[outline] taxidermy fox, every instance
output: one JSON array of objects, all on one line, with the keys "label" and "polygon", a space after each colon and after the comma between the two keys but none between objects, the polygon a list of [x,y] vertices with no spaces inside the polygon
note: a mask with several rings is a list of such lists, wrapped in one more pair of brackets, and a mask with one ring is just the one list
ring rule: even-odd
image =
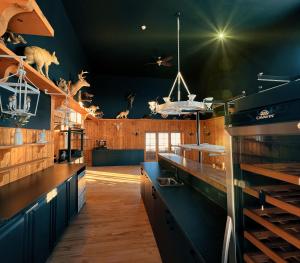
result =
[{"label": "taxidermy fox", "polygon": [[[29,64],[36,64],[36,69],[37,67],[38,72],[45,76],[49,79],[49,75],[48,74],[49,70],[49,66],[53,63],[59,66],[59,62],[54,52],[51,54],[46,50],[36,46],[25,47],[24,55],[26,56],[26,60],[25,61]],[[45,73],[44,75],[43,68],[44,66],[45,68]]]}]

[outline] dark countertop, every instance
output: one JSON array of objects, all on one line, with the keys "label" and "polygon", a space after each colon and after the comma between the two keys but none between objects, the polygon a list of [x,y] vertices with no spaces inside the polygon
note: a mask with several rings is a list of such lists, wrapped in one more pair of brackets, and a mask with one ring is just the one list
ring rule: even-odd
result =
[{"label": "dark countertop", "polygon": [[226,193],[227,192],[226,179],[226,174],[225,170],[217,169],[212,167],[211,165],[205,164],[200,163],[178,155],[171,153],[159,153],[159,157],[166,161],[167,161],[190,174],[220,190]]},{"label": "dark countertop", "polygon": [[158,176],[164,176],[157,162],[149,162],[143,163],[143,167],[163,201],[170,211],[174,218],[194,247],[195,251],[198,251],[207,263],[217,262],[221,262],[221,258],[224,232],[225,232],[226,216],[227,216],[226,211],[189,186],[171,187],[160,187],[156,179]]},{"label": "dark countertop", "polygon": [[78,171],[86,165],[84,164],[56,164],[40,172],[31,175],[25,178],[4,186],[0,188],[0,224],[10,219],[19,213],[23,210],[36,202],[41,197],[60,185],[67,180]]},{"label": "dark countertop", "polygon": [[92,149],[96,151],[98,150],[113,151],[144,151],[144,149],[116,149],[106,148],[96,147]]}]

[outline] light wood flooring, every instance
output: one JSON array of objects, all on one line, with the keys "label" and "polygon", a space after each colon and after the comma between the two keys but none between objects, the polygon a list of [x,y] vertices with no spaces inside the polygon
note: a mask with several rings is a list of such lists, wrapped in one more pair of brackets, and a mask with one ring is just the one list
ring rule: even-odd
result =
[{"label": "light wood flooring", "polygon": [[161,263],[160,257],[146,212],[142,201],[140,197],[140,168],[137,166],[128,166],[124,167],[92,167],[88,169],[87,176],[87,203],[81,212],[72,222],[68,228],[49,259],[47,263],[65,262],[78,262],[125,263]]}]

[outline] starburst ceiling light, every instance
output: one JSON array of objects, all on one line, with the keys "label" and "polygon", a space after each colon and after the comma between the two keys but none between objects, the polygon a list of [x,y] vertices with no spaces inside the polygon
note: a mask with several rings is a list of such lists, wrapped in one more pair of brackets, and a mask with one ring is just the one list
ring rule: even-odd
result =
[{"label": "starburst ceiling light", "polygon": [[[7,104],[3,107],[2,98],[0,95],[0,108],[2,113],[9,115],[13,117],[27,117],[36,116],[39,101],[40,93],[39,89],[29,80],[24,69],[24,59],[27,57],[21,56],[0,55],[0,58],[13,59],[18,59],[19,63],[18,68],[16,73],[11,75],[6,76],[0,80],[0,87],[4,89],[4,93],[7,98]],[[31,111],[31,105],[35,100],[35,106],[33,111]]]},{"label": "starburst ceiling light", "polygon": [[[199,111],[206,112],[207,110],[211,110],[211,105],[205,102],[206,101],[200,102],[195,100],[196,94],[191,94],[181,72],[180,53],[180,12],[176,13],[177,21],[177,54],[178,72],[176,77],[174,81],[170,92],[168,96],[163,98],[164,102],[163,104],[160,104],[156,101],[152,101],[148,102],[150,110],[151,110],[152,114],[160,114],[165,116],[168,115],[177,115],[188,114]],[[188,94],[188,100],[181,100],[181,91],[182,85]],[[171,95],[175,89],[177,83],[177,101],[171,101]],[[212,101],[212,98],[209,98],[209,101]]]}]

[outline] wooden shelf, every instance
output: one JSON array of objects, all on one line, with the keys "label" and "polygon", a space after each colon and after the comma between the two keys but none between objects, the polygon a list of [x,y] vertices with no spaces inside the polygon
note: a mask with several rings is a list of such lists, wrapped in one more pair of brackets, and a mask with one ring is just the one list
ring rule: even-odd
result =
[{"label": "wooden shelf", "polygon": [[283,181],[297,185],[300,185],[300,163],[277,163],[255,164],[251,164],[241,163],[240,166],[241,170],[247,171],[250,172],[268,177],[279,180]]},{"label": "wooden shelf", "polygon": [[28,165],[34,163],[42,162],[49,159],[50,158],[52,157],[43,157],[45,158],[41,158],[26,162],[6,167],[0,169],[0,173],[2,173],[10,170],[13,169]]},{"label": "wooden shelf", "polygon": [[28,143],[30,144],[14,145],[0,145],[0,150],[9,150],[9,149],[22,147],[29,146],[44,146],[48,144],[49,143]]},{"label": "wooden shelf", "polygon": [[248,194],[254,197],[259,198],[259,194],[260,190],[264,191],[266,197],[265,198],[266,202],[270,204],[288,212],[299,217],[300,219],[300,187],[293,185],[273,185],[271,186],[262,186],[248,187],[248,186],[243,189],[243,192]]},{"label": "wooden shelf", "polygon": [[[43,92],[48,91],[46,92],[58,94],[62,99],[67,95],[50,80],[44,76],[40,74],[37,70],[28,64],[24,62],[24,67],[27,73],[28,78]],[[99,119],[89,114],[84,108],[80,106],[78,102],[72,98],[69,98],[70,108],[77,112],[88,116],[86,118],[96,121]],[[17,56],[15,59],[11,59],[3,58],[0,59],[0,64],[5,66],[8,67],[9,65],[13,65],[17,66],[19,62]],[[9,49],[4,45],[0,43],[0,54],[15,56],[17,55]],[[0,70],[0,74],[2,69],[2,73],[3,75],[6,68],[2,67]]]},{"label": "wooden shelf", "polygon": [[264,210],[256,209],[244,209],[244,215],[251,219],[257,223],[288,242],[290,244],[294,246],[300,250],[300,230],[299,217],[294,215],[289,214],[282,210],[278,208],[265,208]]},{"label": "wooden shelf", "polygon": [[262,252],[260,253],[247,253],[243,256],[246,262],[253,262],[258,263],[271,262],[271,260],[278,262],[300,262],[300,250],[295,248],[284,240],[277,236],[272,233],[273,232],[262,230],[257,231],[244,231],[244,237]]},{"label": "wooden shelf", "polygon": [[42,12],[35,0],[0,0],[0,17],[2,17],[2,21],[0,29],[0,35],[3,35],[7,29],[13,32],[24,34],[38,35],[47,36],[54,36],[54,31],[52,27]]},{"label": "wooden shelf", "polygon": [[[32,12],[27,12],[21,13],[16,15],[9,21],[8,28],[10,31],[22,34],[26,34],[46,36],[54,36],[54,30],[44,15],[36,2],[31,0],[31,3],[33,10]],[[3,6],[5,4],[10,5],[18,3],[18,1],[16,0],[15,1],[9,0],[1,0]]]}]

